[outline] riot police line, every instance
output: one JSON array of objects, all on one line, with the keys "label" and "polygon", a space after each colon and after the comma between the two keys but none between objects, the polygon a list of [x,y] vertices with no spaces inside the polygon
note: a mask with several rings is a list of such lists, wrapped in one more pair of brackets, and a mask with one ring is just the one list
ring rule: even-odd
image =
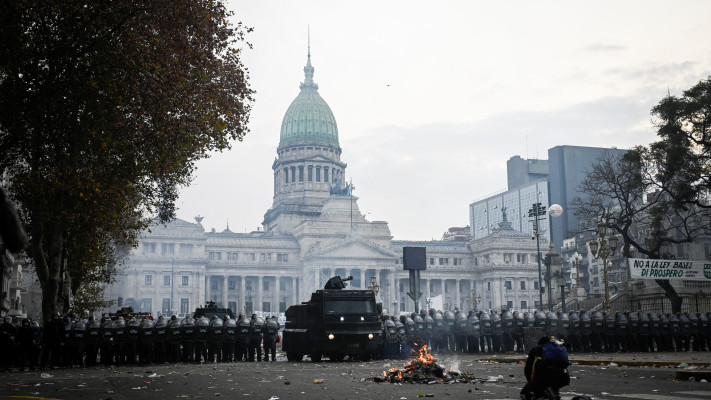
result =
[{"label": "riot police line", "polygon": [[73,367],[108,365],[193,362],[275,361],[280,325],[276,317],[263,318],[255,314],[248,318],[242,315],[236,320],[226,316],[223,320],[215,315],[210,319],[204,316],[195,319],[190,316],[179,320],[175,315],[169,319],[162,316],[156,319],[146,318],[131,318],[127,320],[120,316],[112,318],[106,316],[102,319],[72,320],[66,317],[60,321],[56,312],[52,320],[42,329],[36,321],[23,320],[22,325],[28,328],[18,327],[9,319],[2,326],[2,351],[5,370],[12,368],[23,369]]},{"label": "riot police line", "polygon": [[384,340],[381,352],[381,358],[408,358],[419,343],[427,343],[432,353],[527,353],[541,336],[553,336],[565,339],[572,352],[666,352],[711,351],[711,313],[672,313],[636,312],[574,311],[569,313],[536,311],[524,312],[507,310],[495,311],[443,311],[432,310],[395,317],[382,314]]}]

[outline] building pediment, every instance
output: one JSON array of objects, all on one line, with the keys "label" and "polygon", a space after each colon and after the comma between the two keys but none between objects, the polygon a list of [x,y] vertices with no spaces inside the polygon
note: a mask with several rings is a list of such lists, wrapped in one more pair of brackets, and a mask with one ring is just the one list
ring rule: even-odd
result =
[{"label": "building pediment", "polygon": [[323,247],[318,241],[311,245],[307,253],[307,258],[330,259],[397,259],[399,255],[391,251],[376,244],[360,238],[350,238],[343,241]]}]

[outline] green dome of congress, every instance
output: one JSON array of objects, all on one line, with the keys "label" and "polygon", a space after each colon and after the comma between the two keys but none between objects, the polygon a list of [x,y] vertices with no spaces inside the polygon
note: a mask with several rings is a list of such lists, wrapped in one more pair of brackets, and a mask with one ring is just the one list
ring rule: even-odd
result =
[{"label": "green dome of congress", "polygon": [[305,80],[300,86],[301,91],[288,108],[282,122],[280,137],[280,142],[278,150],[294,146],[309,145],[329,147],[336,149],[340,149],[338,137],[338,131],[335,118],[329,106],[318,93],[318,86],[313,80],[314,69],[311,64],[309,49],[307,64],[304,68]]}]

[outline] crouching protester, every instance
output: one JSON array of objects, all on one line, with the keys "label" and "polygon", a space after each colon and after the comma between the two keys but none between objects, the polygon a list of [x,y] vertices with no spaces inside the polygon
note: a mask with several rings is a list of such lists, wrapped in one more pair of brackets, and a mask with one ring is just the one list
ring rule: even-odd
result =
[{"label": "crouching protester", "polygon": [[543,337],[539,340],[538,345],[529,352],[524,371],[527,383],[520,392],[521,400],[529,400],[538,398],[553,399],[560,399],[559,393],[559,389],[570,384],[570,379],[567,368],[570,364],[567,349],[564,341],[553,337]]}]

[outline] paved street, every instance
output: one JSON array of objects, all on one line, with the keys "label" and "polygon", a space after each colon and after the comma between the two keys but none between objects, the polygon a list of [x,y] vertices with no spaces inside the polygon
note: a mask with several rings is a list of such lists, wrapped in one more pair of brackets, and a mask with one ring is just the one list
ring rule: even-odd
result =
[{"label": "paved street", "polygon": [[[223,397],[268,400],[274,396],[283,399],[415,399],[421,397],[447,398],[494,399],[518,398],[518,392],[524,383],[522,356],[437,355],[437,362],[442,366],[481,377],[483,381],[475,384],[401,384],[375,383],[367,378],[382,375],[384,370],[404,365],[402,360],[355,362],[292,363],[284,360],[275,362],[190,365],[176,364],[69,369],[31,372],[13,372],[1,373],[0,399],[13,398],[57,399],[125,399],[216,398]],[[711,398],[711,383],[678,381],[675,377],[681,363],[688,363],[691,368],[703,368],[711,363],[711,353],[660,353],[634,354],[600,354],[572,355],[571,385],[563,391],[563,399],[570,399],[577,393],[585,393],[599,399],[697,400]],[[630,363],[665,365],[661,366],[626,366]]]}]

